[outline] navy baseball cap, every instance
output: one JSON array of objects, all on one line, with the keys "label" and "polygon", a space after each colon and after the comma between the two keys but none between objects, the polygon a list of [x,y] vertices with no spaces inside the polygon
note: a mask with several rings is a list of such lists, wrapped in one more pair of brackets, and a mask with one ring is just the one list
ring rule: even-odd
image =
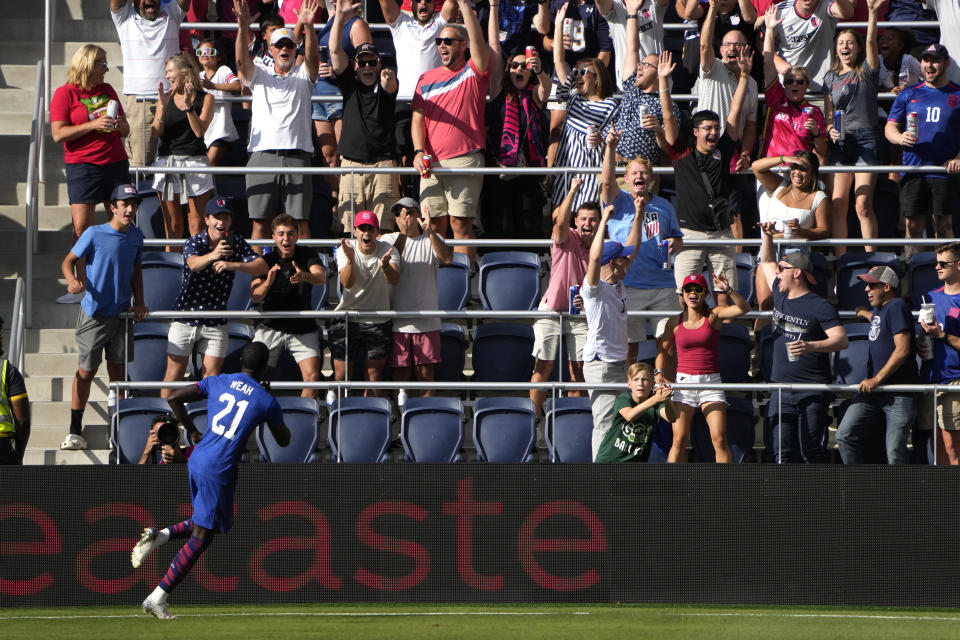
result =
[{"label": "navy baseball cap", "polygon": [[110,200],[111,202],[131,200],[142,201],[136,187],[131,184],[124,184],[116,187],[112,192]]},{"label": "navy baseball cap", "polygon": [[625,246],[618,242],[612,241],[605,241],[601,258],[601,265],[605,265],[617,258],[622,257],[628,257],[632,254],[634,250],[633,246]]},{"label": "navy baseball cap", "polygon": [[941,44],[935,44],[930,45],[922,51],[921,59],[928,58],[938,58],[944,60],[949,58],[948,50]]},{"label": "navy baseball cap", "polygon": [[208,201],[205,210],[205,215],[213,215],[214,216],[225,213],[232,216],[233,212],[230,208],[230,199],[221,197],[216,197]]}]

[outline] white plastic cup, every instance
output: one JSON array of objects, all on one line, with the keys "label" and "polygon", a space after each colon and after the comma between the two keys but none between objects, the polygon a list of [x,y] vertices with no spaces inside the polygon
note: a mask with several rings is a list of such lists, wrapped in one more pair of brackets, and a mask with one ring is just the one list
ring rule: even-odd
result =
[{"label": "white plastic cup", "polygon": [[934,325],[936,321],[935,318],[935,303],[922,303],[919,315],[920,321],[928,325]]},{"label": "white plastic cup", "polygon": [[787,350],[788,362],[797,362],[801,355],[793,353],[789,347],[789,342],[785,344]]}]

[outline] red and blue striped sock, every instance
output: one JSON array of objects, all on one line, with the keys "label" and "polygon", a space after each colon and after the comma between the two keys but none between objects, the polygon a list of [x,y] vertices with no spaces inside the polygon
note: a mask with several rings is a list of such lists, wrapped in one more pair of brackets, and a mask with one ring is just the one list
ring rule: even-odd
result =
[{"label": "red and blue striped sock", "polygon": [[176,556],[170,566],[166,574],[159,584],[159,588],[168,593],[169,593],[179,584],[191,569],[205,549],[208,545],[208,542],[192,535]]},{"label": "red and blue striped sock", "polygon": [[169,539],[182,539],[189,538],[193,529],[193,524],[192,520],[187,520],[167,527],[167,531],[169,532]]}]

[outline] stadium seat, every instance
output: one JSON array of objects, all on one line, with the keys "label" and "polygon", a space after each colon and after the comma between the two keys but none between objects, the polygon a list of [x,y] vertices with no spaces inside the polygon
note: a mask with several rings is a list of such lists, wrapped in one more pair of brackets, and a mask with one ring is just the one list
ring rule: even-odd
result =
[{"label": "stadium seat", "polygon": [[240,271],[235,271],[234,278],[230,294],[227,301],[226,309],[229,311],[245,311],[253,309],[251,298],[251,290],[252,276],[246,272]]},{"label": "stadium seat", "polygon": [[329,255],[318,252],[318,256],[323,266],[324,272],[328,279],[321,285],[313,285],[311,291],[311,305],[313,310],[318,311],[326,310],[327,303],[329,292],[329,282],[330,272]]},{"label": "stadium seat", "polygon": [[873,266],[882,265],[889,266],[899,273],[903,273],[896,254],[889,252],[852,252],[843,254],[838,261],[836,287],[838,302],[838,308],[842,310],[851,311],[861,306],[870,307],[865,290],[865,283],[856,276],[867,272]]},{"label": "stadium seat", "polygon": [[203,399],[187,404],[185,408],[194,425],[201,433],[205,433],[208,427],[208,421],[207,400]]},{"label": "stadium seat", "polygon": [[655,367],[655,362],[658,350],[656,339],[648,337],[647,340],[638,343],[638,349],[636,359],[637,362],[645,362]]},{"label": "stadium seat", "polygon": [[534,359],[532,355],[534,342],[534,334],[531,325],[512,323],[491,323],[478,326],[474,331],[472,357],[475,382],[514,382],[529,381],[533,371]]},{"label": "stadium seat", "polygon": [[936,252],[921,252],[914,254],[911,258],[908,266],[909,286],[909,296],[911,304],[913,310],[919,310],[926,295],[929,303],[928,293],[932,290],[942,287],[943,283],[938,279],[936,271]]},{"label": "stadium seat", "polygon": [[466,338],[463,327],[457,324],[444,322],[441,326],[441,361],[434,366],[434,376],[437,381],[446,382],[457,382],[462,381],[464,377],[463,373],[465,361],[466,345]]},{"label": "stadium seat", "polygon": [[548,399],[544,405],[544,436],[548,452],[549,462],[579,462],[588,463],[592,462],[591,442],[593,427],[591,404],[588,397],[560,397]]},{"label": "stadium seat", "polygon": [[718,345],[719,363],[721,378],[724,383],[741,383],[749,381],[750,362],[752,349],[752,342],[749,330],[743,325],[732,323],[722,323]]},{"label": "stadium seat", "polygon": [[858,384],[869,375],[869,347],[868,338],[871,324],[862,322],[843,325],[848,337],[849,343],[847,348],[833,354],[832,358],[836,384]]},{"label": "stadium seat", "polygon": [[170,413],[170,407],[166,400],[158,398],[130,398],[119,400],[116,413],[111,416],[111,436],[112,450],[109,457],[111,464],[137,464],[142,454],[146,444],[153,419],[159,414]]},{"label": "stadium seat", "polygon": [[[133,324],[134,340],[134,357],[127,365],[127,379],[132,382],[155,382],[162,381],[166,372],[167,356],[167,341],[169,326],[168,322],[137,322]],[[160,395],[158,391],[138,391],[136,395]]]},{"label": "stadium seat", "polygon": [[503,397],[479,398],[475,403],[473,433],[477,462],[533,462],[533,448],[536,440],[535,421],[535,407],[528,398]]},{"label": "stadium seat", "polygon": [[831,274],[830,266],[823,254],[818,251],[814,251],[810,254],[813,267],[813,274],[817,282],[810,288],[816,293],[822,297],[827,298],[829,294],[829,281]]},{"label": "stadium seat", "polygon": [[753,305],[756,303],[755,294],[755,278],[756,256],[750,253],[736,253],[737,291]]},{"label": "stadium seat", "polygon": [[[744,398],[727,396],[727,440],[735,463],[752,462],[754,458],[753,447],[755,440],[756,413],[751,400]],[[695,413],[691,434],[692,455],[690,459],[694,462],[715,462],[715,452],[707,423],[701,411],[697,409]]]},{"label": "stadium seat", "polygon": [[182,254],[177,252],[157,252],[151,251],[143,253],[142,272],[145,305],[152,311],[167,311],[172,310],[180,291],[184,263]]},{"label": "stadium seat", "polygon": [[438,309],[445,311],[461,311],[466,309],[470,294],[470,262],[467,254],[454,252],[451,264],[441,264],[438,273]]},{"label": "stadium seat", "polygon": [[391,405],[389,399],[377,397],[346,397],[331,405],[328,423],[328,439],[331,450],[331,461],[344,462],[388,462],[387,451],[391,442]]},{"label": "stadium seat", "polygon": [[479,292],[483,310],[534,310],[540,301],[540,264],[538,255],[531,252],[506,251],[483,254],[479,260]]},{"label": "stadium seat", "polygon": [[776,339],[779,335],[774,333],[772,325],[767,325],[758,332],[757,343],[757,352],[759,364],[759,368],[761,380],[768,382],[772,382],[773,360],[773,352]]},{"label": "stadium seat", "polygon": [[464,438],[463,427],[463,407],[460,399],[444,397],[417,397],[408,399],[402,410],[401,416],[400,437],[404,451],[404,460],[412,462],[454,462],[459,461]]},{"label": "stadium seat", "polygon": [[[228,340],[227,353],[223,363],[222,373],[239,373],[241,366],[241,353],[244,347],[252,341],[254,331],[251,326],[241,322],[228,322]],[[192,375],[197,381],[203,377],[203,354],[195,349],[191,360],[192,364]]]},{"label": "stadium seat", "polygon": [[141,202],[137,210],[136,225],[141,231],[145,239],[165,239],[166,235],[162,213],[159,200],[155,191],[151,189],[145,194],[141,194]]},{"label": "stadium seat", "polygon": [[291,440],[285,448],[277,444],[269,427],[265,424],[259,425],[255,433],[260,462],[287,463],[315,462],[319,440],[318,417],[318,405],[316,399],[299,397],[279,396],[277,400],[283,411],[283,420],[290,432]]}]

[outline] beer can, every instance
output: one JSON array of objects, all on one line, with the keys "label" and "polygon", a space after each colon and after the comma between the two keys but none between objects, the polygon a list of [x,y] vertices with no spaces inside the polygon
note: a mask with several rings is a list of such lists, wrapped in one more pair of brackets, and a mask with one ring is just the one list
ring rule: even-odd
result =
[{"label": "beer can", "polygon": [[321,44],[318,48],[318,59],[320,63],[330,63],[329,47]]},{"label": "beer can", "polygon": [[[525,49],[525,57],[529,60],[530,58],[534,58],[538,57],[538,53],[536,47],[532,46],[527,46]],[[532,68],[531,62],[527,61],[525,66],[529,69]]]},{"label": "beer can", "polygon": [[111,118],[115,119],[118,115],[119,109],[119,105],[118,101],[114,100],[109,100],[106,109],[106,115]]},{"label": "beer can", "polygon": [[421,174],[422,177],[427,178],[431,177],[432,173],[432,156],[426,154],[422,156],[422,161],[424,168]]},{"label": "beer can", "polygon": [[645,104],[642,103],[638,105],[638,116],[641,126],[643,118],[650,114],[650,108]]},{"label": "beer can", "polygon": [[563,25],[563,33],[572,39],[574,35],[573,30],[574,32],[573,20],[570,18],[564,18]]},{"label": "beer can", "polygon": [[834,115],[834,128],[838,131],[839,137],[841,144],[845,136],[844,123],[844,110],[835,110]]},{"label": "beer can", "polygon": [[906,132],[911,134],[915,137],[918,137],[919,114],[916,112],[908,112],[906,119]]},{"label": "beer can", "polygon": [[580,315],[580,310],[575,306],[574,300],[579,294],[580,289],[580,285],[571,285],[569,291],[569,313],[572,315]]},{"label": "beer can", "polygon": [[590,141],[590,136],[598,133],[599,131],[597,127],[590,124],[587,128],[587,144],[590,149],[596,148],[597,144]]},{"label": "beer can", "polygon": [[669,240],[662,240],[659,244],[660,254],[661,268],[664,270],[670,270],[671,266],[670,264],[669,247]]}]

